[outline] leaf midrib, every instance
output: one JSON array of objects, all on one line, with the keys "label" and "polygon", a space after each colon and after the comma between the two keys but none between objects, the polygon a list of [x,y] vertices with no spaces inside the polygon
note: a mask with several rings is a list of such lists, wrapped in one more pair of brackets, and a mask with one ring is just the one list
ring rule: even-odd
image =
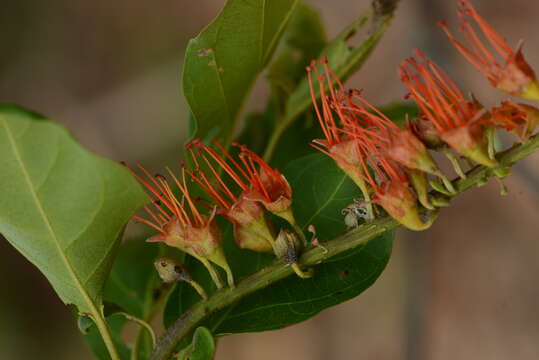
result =
[{"label": "leaf midrib", "polygon": [[55,232],[50,221],[34,188],[32,181],[23,161],[21,155],[17,146],[16,141],[6,119],[1,119],[6,132],[9,143],[18,164],[23,175],[23,177],[28,186],[30,194],[41,217],[46,227],[64,266],[67,270],[74,283],[76,288],[80,293],[94,316],[99,316],[96,304],[91,299],[89,295],[83,287],[80,280],[68,259],[62,250],[58,237]]}]

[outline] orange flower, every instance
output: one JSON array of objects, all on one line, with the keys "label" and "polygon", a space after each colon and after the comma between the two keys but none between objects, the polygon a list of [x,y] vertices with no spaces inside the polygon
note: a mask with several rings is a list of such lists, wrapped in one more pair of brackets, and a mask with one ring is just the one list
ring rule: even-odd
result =
[{"label": "orange flower", "polygon": [[[252,169],[243,167],[236,161],[219,145],[222,155],[212,148],[196,139],[186,145],[186,149],[190,151],[197,170],[193,171],[186,170],[193,180],[197,182],[216,203],[220,214],[233,223],[234,235],[238,246],[256,251],[272,252],[274,239],[262,207],[258,201],[248,196],[252,191],[250,179]],[[216,166],[224,170],[241,190],[240,195],[235,195],[231,188],[220,175]],[[211,181],[201,167],[206,165],[215,181]],[[242,163],[246,160],[242,159]]]},{"label": "orange flower", "polygon": [[[469,47],[467,47],[457,40],[449,30],[445,22],[438,23],[449,39],[468,61],[484,74],[492,85],[498,89],[513,95],[534,99],[539,99],[539,88],[534,71],[525,60],[522,53],[522,42],[519,43],[514,51],[498,33],[479,15],[468,0],[459,1],[460,8],[458,12],[460,19],[460,30],[465,37]],[[503,61],[496,60],[496,55],[489,51],[469,22],[469,17],[474,21],[492,47]]]},{"label": "orange flower", "polygon": [[138,165],[139,169],[143,172],[147,179],[145,179],[130,169],[132,173],[147,190],[153,199],[151,204],[153,209],[148,206],[143,206],[151,219],[134,216],[137,220],[150,226],[160,233],[148,239],[149,242],[164,242],[168,245],[175,247],[191,255],[199,260],[207,267],[218,286],[220,282],[217,274],[207,261],[208,260],[223,268],[227,273],[229,285],[233,286],[233,277],[221,246],[221,235],[220,230],[214,218],[215,214],[215,208],[208,217],[200,213],[191,196],[185,182],[185,169],[181,171],[181,182],[170,168],[166,168],[169,175],[182,194],[181,201],[176,197],[167,179],[162,175],[152,176],[143,166]]},{"label": "orange flower", "polygon": [[278,170],[271,167],[261,158],[245,146],[234,142],[233,145],[240,149],[239,158],[243,164],[249,178],[250,188],[245,195],[248,198],[262,203],[267,210],[275,214],[284,218],[292,223],[296,223],[291,215],[292,190],[287,180]]},{"label": "orange flower", "polygon": [[492,121],[495,127],[505,129],[517,135],[521,141],[525,141],[534,133],[535,129],[539,124],[539,109],[526,104],[516,103],[509,101],[503,101],[501,105],[492,109]]},{"label": "orange flower", "polygon": [[[367,135],[373,138],[377,143],[380,150],[391,159],[410,169],[414,169],[426,172],[431,174],[440,175],[440,171],[425,146],[414,133],[408,123],[403,130],[400,128],[375,107],[370,104],[362,97],[357,90],[349,90],[348,104],[338,104],[342,111],[348,111],[351,115],[351,120],[347,121],[344,127],[343,132],[353,138],[359,134],[363,136]],[[360,101],[353,103],[353,99]]]},{"label": "orange flower", "polygon": [[449,78],[445,72],[430,60],[420,51],[416,49],[415,54],[419,61],[413,58],[406,59],[400,66],[401,81],[409,88],[410,94],[414,99],[422,113],[422,116],[431,121],[441,139],[459,153],[485,166],[493,166],[497,163],[488,156],[487,145],[483,127],[490,122],[486,111],[477,100],[467,101],[453,81]]},{"label": "orange flower", "polygon": [[[358,186],[367,202],[370,200],[369,190],[363,179],[361,172],[360,160],[361,156],[357,139],[344,134],[337,124],[332,112],[332,104],[342,126],[352,120],[349,114],[345,114],[342,110],[341,106],[335,106],[343,101],[344,91],[343,85],[331,71],[328,65],[326,58],[322,62],[324,69],[325,75],[319,73],[317,66],[316,61],[312,61],[310,66],[306,68],[308,75],[311,96],[314,109],[320,125],[326,139],[317,139],[313,140],[313,147],[332,158],[336,163]],[[321,107],[318,106],[316,98],[316,90],[314,86],[313,77],[313,72],[315,73],[319,91],[321,96]],[[371,204],[369,204],[367,210],[370,220],[374,217]],[[334,89],[332,83],[336,82],[338,89]],[[325,91],[326,85],[329,90],[329,96]]]},{"label": "orange flower", "polygon": [[[423,230],[429,227],[432,223],[433,218],[426,222],[421,219],[419,212],[416,195],[412,192],[408,178],[402,167],[391,159],[381,154],[372,138],[359,136],[360,146],[364,155],[361,159],[361,165],[363,170],[362,175],[363,179],[371,186],[374,191],[373,202],[379,205],[391,216],[403,225],[412,230]],[[368,168],[373,169],[374,175],[372,175]]]}]

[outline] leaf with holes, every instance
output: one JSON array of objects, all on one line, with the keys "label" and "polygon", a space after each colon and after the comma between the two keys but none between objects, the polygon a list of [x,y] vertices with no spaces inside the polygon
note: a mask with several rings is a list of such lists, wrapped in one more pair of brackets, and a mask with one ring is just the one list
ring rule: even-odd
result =
[{"label": "leaf with holes", "polygon": [[220,139],[229,140],[237,123],[238,114],[256,77],[268,62],[283,30],[298,0],[273,0],[269,1],[251,0],[228,0],[221,12],[198,36],[190,41],[187,47],[183,70],[183,90],[194,118],[191,127],[192,131],[191,135],[204,139],[215,136]]},{"label": "leaf with holes", "polygon": [[133,177],[120,165],[91,153],[80,146],[62,127],[37,115],[13,106],[0,106],[0,187],[2,191],[0,198],[0,233],[45,275],[63,301],[77,306],[79,312],[99,316],[101,310],[103,285],[110,270],[113,256],[124,227],[134,211],[146,201],[147,197]]}]

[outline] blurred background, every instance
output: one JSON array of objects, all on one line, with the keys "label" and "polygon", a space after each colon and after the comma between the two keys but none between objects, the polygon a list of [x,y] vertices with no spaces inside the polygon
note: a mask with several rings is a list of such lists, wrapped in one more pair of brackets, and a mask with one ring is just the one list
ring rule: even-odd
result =
[{"label": "blurred background", "polygon": [[[217,360],[276,359],[390,359],[394,360],[497,359],[527,360],[539,358],[539,220],[539,154],[535,154],[517,166],[507,183],[510,193],[503,198],[495,181],[460,196],[430,230],[422,233],[399,232],[388,267],[379,280],[360,297],[322,313],[307,322],[274,332],[233,336],[221,339]],[[117,160],[139,161],[157,168],[178,158],[185,134],[187,109],[180,88],[180,72],[185,43],[215,16],[223,4],[223,0],[115,0],[3,0],[0,15],[0,102],[13,102],[38,111],[63,124],[89,149]],[[55,295],[43,276],[5,241],[0,241],[0,270],[3,282],[0,292],[0,359],[92,359],[68,310]],[[416,47],[420,47],[447,69],[463,88],[472,90],[485,105],[491,105],[503,98],[452,48],[435,25],[436,20],[445,19],[454,24],[456,0],[403,0],[398,9],[396,19],[372,57],[347,85],[364,88],[366,97],[378,105],[402,99],[405,89],[397,80],[396,65]],[[514,45],[521,37],[526,39],[525,53],[529,62],[539,70],[539,44],[537,37],[539,2],[526,0],[474,0],[478,10]],[[368,0],[304,0],[321,11],[330,39],[369,6]],[[265,102],[266,88],[257,84],[247,109],[261,109]]]}]

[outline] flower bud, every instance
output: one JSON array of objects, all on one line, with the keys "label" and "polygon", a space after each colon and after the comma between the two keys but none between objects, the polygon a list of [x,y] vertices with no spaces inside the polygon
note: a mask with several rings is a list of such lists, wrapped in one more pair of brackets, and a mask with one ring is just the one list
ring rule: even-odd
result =
[{"label": "flower bud", "polygon": [[466,125],[450,129],[440,134],[440,136],[443,140],[445,142],[460,154],[476,162],[485,166],[492,167],[497,165],[496,161],[490,158],[488,151],[488,146],[484,132],[484,126],[477,122],[473,122]]},{"label": "flower bud", "polygon": [[274,246],[274,252],[277,257],[283,260],[289,264],[296,264],[298,261],[301,249],[301,242],[298,236],[294,233],[286,229],[281,229],[275,241]]},{"label": "flower bud", "polygon": [[237,245],[241,248],[249,249],[254,251],[263,252],[272,252],[273,237],[262,206],[257,202],[240,196],[240,200],[236,203],[224,214],[227,219],[231,221],[233,225],[234,237]]},{"label": "flower bud", "polygon": [[385,189],[381,192],[377,193],[374,201],[381,206],[382,206],[387,213],[396,220],[409,229],[417,231],[424,230],[428,228],[432,225],[433,219],[429,219],[425,223],[421,218],[417,204],[417,200],[407,183],[395,182],[386,183]]}]

